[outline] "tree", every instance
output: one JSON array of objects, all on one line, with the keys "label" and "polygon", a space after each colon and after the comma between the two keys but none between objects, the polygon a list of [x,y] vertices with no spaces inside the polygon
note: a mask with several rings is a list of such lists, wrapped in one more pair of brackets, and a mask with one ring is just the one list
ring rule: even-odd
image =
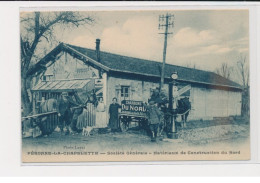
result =
[{"label": "tree", "polygon": [[193,63],[186,63],[188,64],[184,65],[184,67],[195,69],[198,69],[198,67],[195,63],[191,64]]},{"label": "tree", "polygon": [[247,61],[246,56],[240,56],[239,60],[237,62],[237,71],[241,81],[243,88],[245,89],[249,87],[249,65]]},{"label": "tree", "polygon": [[237,62],[237,69],[238,75],[242,84],[243,88],[242,99],[242,103],[241,110],[242,116],[249,116],[250,108],[250,101],[249,78],[249,65],[247,61],[246,56],[240,56],[239,60]]},{"label": "tree", "polygon": [[225,78],[230,79],[231,76],[233,71],[233,67],[230,66],[226,63],[222,63],[222,65],[220,66],[221,67],[216,69],[216,73],[224,77]]},{"label": "tree", "polygon": [[52,44],[55,39],[56,29],[58,28],[62,29],[69,28],[73,28],[85,25],[90,25],[94,23],[94,19],[90,16],[86,16],[78,12],[47,12],[43,13],[39,12],[29,13],[22,13],[20,21],[21,27],[20,45],[21,53],[21,86],[22,84],[21,93],[23,111],[24,115],[28,115],[32,109],[32,104],[30,100],[29,95],[30,84],[32,79],[35,76],[28,74],[28,70],[34,66],[39,60],[40,56],[40,52],[46,48],[48,44]]}]

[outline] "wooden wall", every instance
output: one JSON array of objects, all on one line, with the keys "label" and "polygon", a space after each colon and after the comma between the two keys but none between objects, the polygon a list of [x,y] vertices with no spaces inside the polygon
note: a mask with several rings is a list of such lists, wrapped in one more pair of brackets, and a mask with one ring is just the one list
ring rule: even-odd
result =
[{"label": "wooden wall", "polygon": [[67,53],[65,52],[63,52],[60,58],[54,63],[48,67],[44,75],[45,75],[47,80],[49,79],[51,80],[70,79],[79,79],[94,78],[98,78],[98,70],[90,66],[83,63],[82,61],[75,58],[74,58]]},{"label": "wooden wall", "polygon": [[[211,120],[215,117],[225,117],[235,115],[241,115],[241,92],[230,91],[226,90],[215,89],[211,89],[199,87],[193,85],[190,94],[190,98],[192,109],[188,120],[201,120],[199,119],[207,120]],[[155,89],[160,84],[151,82],[136,80],[118,78],[112,77],[108,77],[107,98],[107,102],[108,107],[112,102],[112,98],[117,97],[118,99],[118,103],[121,103],[120,90],[121,86],[130,86],[131,95],[130,96],[130,100],[134,100],[147,102],[150,97],[151,93],[151,89]],[[164,90],[168,96],[168,84],[164,84]]]},{"label": "wooden wall", "polygon": [[214,116],[215,117],[224,117],[236,115],[241,115],[241,96],[242,98],[241,92],[230,91],[213,89],[209,89],[194,87],[192,87],[191,91],[191,95],[190,99],[192,107],[192,110],[190,114],[189,119],[198,120],[202,119],[205,120],[212,120]]}]

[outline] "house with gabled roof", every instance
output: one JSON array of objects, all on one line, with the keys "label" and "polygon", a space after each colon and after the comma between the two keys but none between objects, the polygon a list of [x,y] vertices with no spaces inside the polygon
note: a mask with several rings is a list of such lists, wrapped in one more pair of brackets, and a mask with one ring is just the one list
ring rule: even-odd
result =
[{"label": "house with gabled roof", "polygon": [[[134,100],[147,102],[151,95],[152,90],[159,86],[161,73],[161,64],[160,62],[131,57],[100,51],[100,40],[96,39],[96,49],[92,49],[61,43],[38,62],[34,67],[29,70],[28,74],[35,74],[41,77],[32,89],[33,93],[41,92],[41,97],[53,96],[57,96],[63,91],[73,91],[77,90],[82,93],[79,95],[84,98],[84,93],[94,91],[98,97],[103,97],[106,107],[110,105],[114,97],[118,98],[119,103],[123,100]],[[189,97],[192,108],[189,118],[191,120],[204,119],[202,120],[212,119],[215,117],[225,117],[239,115],[241,114],[241,104],[242,90],[240,85],[213,72],[206,71],[174,65],[166,64],[165,69],[165,83],[163,88],[168,96],[169,90],[169,84],[172,80],[170,75],[174,72],[178,72],[178,88],[183,91],[181,95]]]}]

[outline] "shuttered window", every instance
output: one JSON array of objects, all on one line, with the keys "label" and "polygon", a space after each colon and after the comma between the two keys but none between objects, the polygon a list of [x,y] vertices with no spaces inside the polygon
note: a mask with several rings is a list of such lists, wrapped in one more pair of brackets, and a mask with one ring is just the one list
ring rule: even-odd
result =
[{"label": "shuttered window", "polygon": [[121,86],[121,97],[124,98],[128,98],[129,96],[129,88],[131,87],[127,86]]}]

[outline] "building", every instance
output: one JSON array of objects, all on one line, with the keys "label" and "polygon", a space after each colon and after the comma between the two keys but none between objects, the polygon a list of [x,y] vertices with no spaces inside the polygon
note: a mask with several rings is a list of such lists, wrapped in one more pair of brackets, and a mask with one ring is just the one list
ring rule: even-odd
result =
[{"label": "building", "polygon": [[[143,101],[147,102],[151,94],[152,90],[159,86],[161,63],[153,61],[119,55],[106,52],[100,51],[100,39],[96,40],[96,49],[89,49],[63,43],[61,43],[37,63],[29,72],[29,74],[38,74],[38,81],[32,89],[35,97],[38,92],[45,93],[43,97],[47,96],[46,91],[51,96],[58,95],[62,90],[72,91],[79,90],[79,96],[84,98],[84,93],[95,91],[98,96],[103,96],[105,105],[108,106],[112,103],[112,98],[117,97],[120,102],[125,99],[130,100]],[[174,71],[178,73],[178,86],[181,91],[183,96],[188,96],[191,102],[192,109],[188,120],[209,120],[215,117],[224,117],[237,115],[241,115],[241,101],[242,91],[240,85],[212,72],[178,66],[174,65],[166,64],[165,71],[165,82],[164,89],[167,94],[171,79],[171,75]]]}]

